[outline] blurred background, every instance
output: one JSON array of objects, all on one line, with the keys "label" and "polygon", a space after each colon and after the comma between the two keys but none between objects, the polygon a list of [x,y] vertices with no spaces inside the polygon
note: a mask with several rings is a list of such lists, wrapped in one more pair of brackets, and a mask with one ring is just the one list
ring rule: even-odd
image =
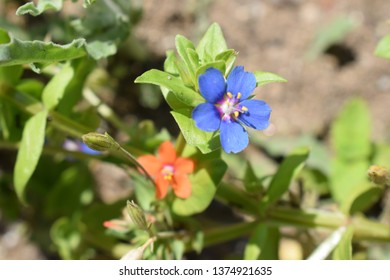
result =
[{"label": "blurred background", "polygon": [[[390,61],[374,56],[374,51],[379,39],[390,32],[390,0],[236,0],[180,0],[137,0],[131,2],[134,8],[133,21],[129,38],[119,48],[118,54],[103,61],[108,73],[101,73],[105,82],[103,90],[99,92],[100,96],[126,123],[133,124],[146,119],[152,119],[158,128],[166,128],[175,136],[179,131],[169,112],[169,108],[161,98],[158,87],[133,84],[134,79],[147,70],[154,68],[162,69],[166,51],[175,48],[175,36],[180,33],[196,43],[211,23],[216,22],[222,27],[228,46],[239,52],[236,64],[245,66],[246,71],[262,70],[276,73],[287,79],[289,83],[265,85],[256,89],[257,97],[269,103],[273,110],[271,117],[272,129],[265,132],[269,142],[283,138],[286,143],[304,135],[309,135],[327,144],[329,139],[330,125],[346,102],[352,97],[362,97],[367,103],[372,121],[372,138],[376,141],[390,142]],[[67,42],[60,24],[56,24],[58,15],[50,12],[40,17],[15,16],[16,9],[26,1],[0,1],[0,26],[13,29],[21,38],[44,39]],[[2,215],[6,216],[0,209],[0,259],[24,259],[57,258],[56,254],[51,255],[31,241],[24,225],[17,220],[1,222]],[[129,183],[125,174],[117,168],[95,164],[91,168],[101,200],[111,203],[127,197]],[[3,150],[0,154],[0,173],[10,171],[15,161],[15,153]],[[81,6],[66,0],[59,18],[84,12]],[[283,240],[288,248],[298,247],[296,259],[302,257],[301,246],[291,239]],[[48,38],[47,20],[54,22]],[[263,157],[260,151],[254,156]],[[249,148],[246,153],[252,153],[253,149]],[[10,213],[17,217],[20,213]],[[3,198],[2,206],[7,205]],[[235,246],[243,246],[238,242]]]}]

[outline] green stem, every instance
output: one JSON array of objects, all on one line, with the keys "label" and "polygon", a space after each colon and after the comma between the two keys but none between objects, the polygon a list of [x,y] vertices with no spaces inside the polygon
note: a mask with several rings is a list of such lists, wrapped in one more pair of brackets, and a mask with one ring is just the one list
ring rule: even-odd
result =
[{"label": "green stem", "polygon": [[[100,155],[92,155],[81,152],[75,151],[68,151],[60,148],[52,147],[45,147],[47,146],[43,147],[42,153],[47,155],[56,156],[60,155],[82,160],[87,159],[94,159],[92,158],[98,159],[104,157]],[[10,142],[6,141],[0,141],[0,149],[9,150],[18,150],[19,148],[19,143]]]},{"label": "green stem", "polygon": [[210,229],[206,229],[204,233],[204,247],[228,241],[242,236],[251,233],[256,226],[258,222],[243,222],[245,223],[240,223],[232,225],[224,226]]},{"label": "green stem", "polygon": [[128,128],[126,124],[121,121],[121,120],[112,109],[111,107],[110,107],[101,100],[91,89],[87,88],[83,90],[83,96],[91,105],[95,106],[98,112],[102,117],[108,121],[116,128],[120,131],[128,131]]},{"label": "green stem", "polygon": [[177,138],[176,143],[176,150],[177,156],[181,156],[183,152],[186,145],[186,142],[182,133],[180,132]]},{"label": "green stem", "polygon": [[[217,197],[220,200],[235,204],[241,207],[244,211],[249,213],[256,217],[260,221],[272,225],[301,227],[306,228],[324,228],[334,230],[345,225],[352,224],[354,228],[354,238],[362,240],[383,241],[390,242],[390,226],[379,222],[371,221],[364,217],[358,216],[349,217],[337,212],[329,212],[318,210],[306,210],[278,207],[274,207],[268,208],[266,212],[259,212],[258,203],[253,198],[249,196],[243,191],[232,185],[227,184],[223,184],[218,188]],[[220,239],[225,239],[223,235]]]}]

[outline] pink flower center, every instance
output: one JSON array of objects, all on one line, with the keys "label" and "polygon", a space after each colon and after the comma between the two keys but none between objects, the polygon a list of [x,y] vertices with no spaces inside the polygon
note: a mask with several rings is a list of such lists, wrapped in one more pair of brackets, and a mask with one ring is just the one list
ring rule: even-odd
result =
[{"label": "pink flower center", "polygon": [[167,164],[166,166],[165,164],[161,170],[161,174],[163,175],[164,180],[171,181],[175,172],[175,170],[173,166],[174,165]]},{"label": "pink flower center", "polygon": [[241,114],[249,110],[244,106],[239,105],[239,100],[241,96],[241,93],[238,93],[236,98],[229,91],[224,97],[222,101],[217,104],[217,107],[221,115],[222,120],[226,121],[231,119],[231,118],[235,119],[239,116],[240,112]]}]

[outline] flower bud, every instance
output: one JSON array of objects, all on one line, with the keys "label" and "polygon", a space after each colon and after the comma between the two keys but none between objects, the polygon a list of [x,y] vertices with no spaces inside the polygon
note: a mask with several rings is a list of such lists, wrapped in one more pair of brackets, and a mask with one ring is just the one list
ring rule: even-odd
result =
[{"label": "flower bud", "polygon": [[390,182],[389,170],[386,168],[382,166],[376,165],[372,165],[368,170],[368,175],[371,181],[379,185],[388,185]]},{"label": "flower bud", "polygon": [[132,201],[127,201],[127,207],[128,213],[131,219],[136,226],[140,229],[147,231],[149,231],[149,227],[146,221],[146,219],[143,210],[136,204]]},{"label": "flower bud", "polygon": [[105,134],[95,133],[97,132],[92,132],[82,136],[82,139],[85,144],[90,148],[94,150],[104,152],[104,151],[108,151],[114,148],[118,148],[118,145],[114,139],[106,132]]}]

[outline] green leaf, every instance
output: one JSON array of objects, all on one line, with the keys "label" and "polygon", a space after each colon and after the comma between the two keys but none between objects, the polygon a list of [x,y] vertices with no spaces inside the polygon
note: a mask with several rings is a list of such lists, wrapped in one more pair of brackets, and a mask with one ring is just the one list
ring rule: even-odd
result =
[{"label": "green leaf", "polygon": [[196,79],[198,82],[199,75],[204,73],[207,69],[212,67],[217,69],[222,73],[224,74],[226,71],[226,65],[224,61],[220,60],[218,61],[216,61],[209,63],[204,64],[197,69],[196,72]]},{"label": "green leaf", "polygon": [[173,75],[177,75],[179,74],[175,64],[175,60],[177,59],[173,51],[171,50],[166,52],[166,58],[164,62],[164,71],[168,73]]},{"label": "green leaf", "polygon": [[196,63],[195,65],[194,57],[189,54],[189,50],[195,50],[195,48],[192,42],[183,36],[181,35],[177,35],[175,39],[176,47],[177,51],[184,62],[189,73],[192,81],[194,81],[195,77],[195,71],[197,67]]},{"label": "green leaf", "polygon": [[27,183],[32,175],[36,167],[42,151],[44,142],[45,130],[46,123],[47,113],[46,111],[41,111],[29,119],[26,124],[23,133],[20,145],[17,156],[14,173],[14,184],[16,193],[19,199],[23,202],[25,202],[24,194]]},{"label": "green leaf", "polygon": [[43,91],[42,96],[43,102],[45,106],[48,111],[53,110],[58,104],[62,98],[66,90],[66,88],[74,75],[74,70],[69,63],[62,68],[60,72],[53,77],[46,86]]},{"label": "green leaf", "polygon": [[334,250],[332,255],[334,260],[351,260],[352,258],[352,245],[353,231],[353,227],[349,226],[343,234],[341,239],[339,243],[335,249]]},{"label": "green leaf", "polygon": [[263,184],[262,186],[261,180],[258,179],[254,171],[250,162],[248,161],[247,161],[244,178],[244,186],[247,191],[251,193],[261,193],[263,189]]},{"label": "green leaf", "polygon": [[295,149],[284,159],[276,173],[273,177],[269,187],[262,201],[260,209],[262,211],[269,205],[277,201],[288,189],[293,179],[304,166],[305,162],[309,155],[309,151],[306,147],[301,147]]},{"label": "green leaf", "polygon": [[13,65],[15,66],[1,67],[0,68],[0,84],[4,83],[8,85],[15,86],[19,81],[23,73],[23,68],[19,65]]},{"label": "green leaf", "polygon": [[147,83],[154,84],[160,86],[165,87],[172,91],[175,96],[176,96],[178,100],[187,105],[195,107],[199,104],[204,102],[204,100],[200,94],[189,88],[185,86],[181,80],[177,78],[172,75],[162,71],[153,69],[144,73],[135,80],[135,83]]},{"label": "green leaf", "polygon": [[206,132],[201,130],[196,127],[195,122],[191,117],[191,113],[192,109],[184,108],[176,111],[171,112],[181,131],[187,143],[187,144],[198,147],[202,153],[209,153],[219,148],[220,147],[219,136],[216,132]]},{"label": "green leaf", "polygon": [[11,41],[5,44],[0,44],[0,66],[6,66],[36,63],[45,65],[60,61],[69,60],[84,56],[88,53],[84,49],[85,43],[85,39],[77,39],[66,45],[60,45],[52,42],[32,41],[22,41],[10,35]]},{"label": "green leaf", "polygon": [[390,34],[385,36],[379,41],[379,42],[375,50],[375,55],[381,57],[390,59]]},{"label": "green leaf", "polygon": [[33,16],[37,16],[41,14],[47,10],[53,10],[58,11],[62,10],[63,0],[39,0],[36,6],[35,6],[34,2],[29,2],[18,8],[16,12],[17,15],[23,15],[28,13],[29,14]]},{"label": "green leaf", "polygon": [[218,185],[227,169],[227,165],[222,160],[218,159],[203,161],[197,168],[196,172],[189,176],[191,182],[192,188],[192,193],[190,197],[186,199],[175,198],[173,202],[172,208],[175,214],[182,216],[188,216],[202,212],[207,208],[213,199],[217,189]]},{"label": "green leaf", "polygon": [[217,55],[227,50],[227,46],[222,31],[220,27],[217,23],[213,23],[208,29],[200,41],[196,49],[197,53],[198,53],[199,57],[203,64],[206,63],[211,62],[215,59]]},{"label": "green leaf", "polygon": [[362,212],[368,209],[379,200],[382,196],[383,192],[383,188],[378,186],[372,186],[371,188],[365,189],[359,193],[356,193],[358,194],[351,196],[354,198],[349,208],[349,213],[352,215],[359,212]]},{"label": "green leaf", "polygon": [[[367,176],[367,170],[370,164],[365,160],[359,160],[351,162],[346,162],[339,159],[334,159],[331,164],[331,177],[330,175],[331,183],[331,192],[334,199],[342,206],[344,203],[357,188],[365,184],[365,187],[369,187],[369,184]],[[341,207],[346,209],[349,207]]]},{"label": "green leaf", "polygon": [[216,61],[221,60],[225,62],[226,71],[225,71],[224,75],[227,76],[231,70],[233,66],[237,56],[237,52],[233,49],[229,49],[217,55],[215,59]]},{"label": "green leaf", "polygon": [[173,239],[171,243],[172,251],[173,255],[175,260],[181,260],[185,251],[185,245],[184,241],[177,239]]},{"label": "green leaf", "polygon": [[371,152],[370,132],[371,128],[371,122],[369,112],[366,104],[362,98],[354,98],[345,105],[337,118],[332,124],[331,131],[331,143],[335,151],[337,157],[346,161],[351,160],[364,159],[368,158]]},{"label": "green leaf", "polygon": [[103,41],[95,40],[97,41],[88,42],[86,45],[86,49],[88,53],[93,59],[97,60],[113,55],[117,52],[117,47],[114,42],[110,41]]},{"label": "green leaf", "polygon": [[257,86],[265,85],[266,84],[276,82],[287,82],[287,80],[276,74],[269,72],[259,71],[255,71],[254,73],[256,80]]},{"label": "green leaf", "polygon": [[279,231],[277,227],[269,227],[264,224],[258,224],[255,229],[250,238],[245,248],[244,255],[244,260],[278,260],[278,251],[280,235]]}]

